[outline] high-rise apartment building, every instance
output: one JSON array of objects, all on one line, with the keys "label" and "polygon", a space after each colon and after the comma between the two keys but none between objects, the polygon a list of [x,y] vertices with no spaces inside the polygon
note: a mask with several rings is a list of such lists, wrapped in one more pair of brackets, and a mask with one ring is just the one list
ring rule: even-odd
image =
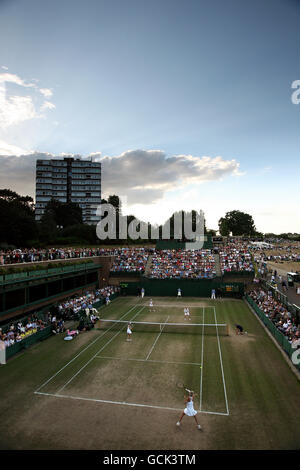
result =
[{"label": "high-rise apartment building", "polygon": [[101,202],[101,163],[74,157],[66,157],[62,159],[38,159],[36,162],[36,204],[35,217],[38,222],[41,218],[47,204],[52,198],[62,202],[72,202],[76,203],[82,208],[83,218],[83,222],[89,224],[97,224],[100,219],[96,214],[97,208]]}]

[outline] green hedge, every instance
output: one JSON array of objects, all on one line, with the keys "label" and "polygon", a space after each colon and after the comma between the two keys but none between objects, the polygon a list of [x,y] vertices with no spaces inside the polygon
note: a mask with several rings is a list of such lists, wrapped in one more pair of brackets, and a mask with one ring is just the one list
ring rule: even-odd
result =
[{"label": "green hedge", "polygon": [[69,261],[65,260],[59,261],[56,260],[48,263],[44,262],[35,262],[39,264],[35,264],[23,263],[19,266],[11,266],[9,265],[0,267],[0,274],[7,274],[20,273],[36,271],[44,270],[48,270],[68,266],[72,266],[76,265],[83,264],[93,263],[93,260],[89,259],[86,260],[82,259],[77,261]]}]

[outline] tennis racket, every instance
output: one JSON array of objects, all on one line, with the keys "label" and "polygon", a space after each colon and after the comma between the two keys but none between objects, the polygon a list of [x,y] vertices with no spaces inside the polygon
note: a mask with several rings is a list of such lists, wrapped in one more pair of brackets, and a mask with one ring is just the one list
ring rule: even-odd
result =
[{"label": "tennis racket", "polygon": [[178,383],[176,384],[178,388],[189,393],[191,392],[191,390],[187,388],[186,384],[184,382],[178,381],[180,382],[176,382]]},{"label": "tennis racket", "polygon": [[194,393],[194,391],[189,389],[186,385],[186,384],[180,381],[176,383],[177,387],[185,392],[190,393],[192,392],[194,395],[194,396],[198,396],[198,394],[196,393]]}]

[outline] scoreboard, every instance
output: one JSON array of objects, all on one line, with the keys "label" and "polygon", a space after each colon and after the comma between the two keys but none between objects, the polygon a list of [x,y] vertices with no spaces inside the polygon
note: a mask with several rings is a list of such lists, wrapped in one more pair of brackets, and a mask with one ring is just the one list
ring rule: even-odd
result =
[{"label": "scoreboard", "polygon": [[220,287],[222,292],[235,293],[240,292],[239,285],[233,284],[226,284]]}]

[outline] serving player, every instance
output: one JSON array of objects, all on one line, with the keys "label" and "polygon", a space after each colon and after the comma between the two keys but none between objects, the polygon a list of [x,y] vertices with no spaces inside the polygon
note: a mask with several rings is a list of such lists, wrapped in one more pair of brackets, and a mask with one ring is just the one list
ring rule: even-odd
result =
[{"label": "serving player", "polygon": [[178,422],[175,424],[180,427],[182,419],[185,415],[190,416],[191,416],[195,419],[197,426],[198,430],[202,430],[202,428],[197,419],[197,412],[194,408],[193,400],[196,395],[193,391],[189,390],[188,395],[184,397],[185,399],[185,405],[186,405],[180,417]]}]

